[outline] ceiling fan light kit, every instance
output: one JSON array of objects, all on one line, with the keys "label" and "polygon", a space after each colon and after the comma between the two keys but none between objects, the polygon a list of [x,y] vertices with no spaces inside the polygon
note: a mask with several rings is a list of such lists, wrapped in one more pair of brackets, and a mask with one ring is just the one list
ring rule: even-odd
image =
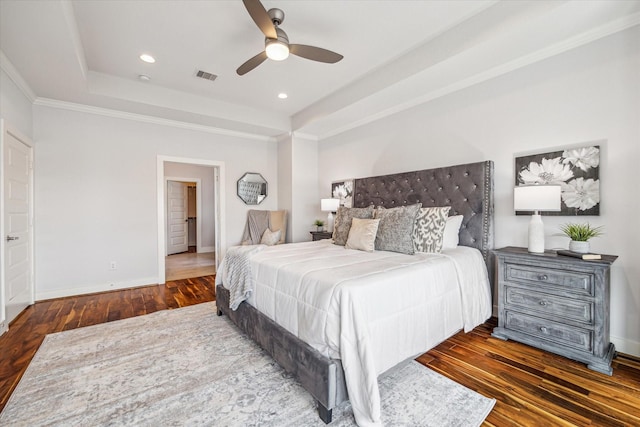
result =
[{"label": "ceiling fan light kit", "polygon": [[265,49],[266,54],[268,58],[276,61],[280,61],[288,58],[289,54],[289,49],[288,45],[279,41],[280,40],[267,39]]},{"label": "ceiling fan light kit", "polygon": [[343,56],[334,52],[325,49],[312,46],[303,45],[289,44],[289,40],[287,34],[279,26],[284,20],[284,13],[281,9],[273,8],[267,11],[259,0],[243,0],[246,9],[253,20],[265,36],[265,50],[256,55],[248,60],[237,69],[237,75],[243,75],[252,70],[258,66],[267,59],[281,61],[287,58],[291,54],[304,58],[320,62],[329,63],[335,63],[341,60]]}]

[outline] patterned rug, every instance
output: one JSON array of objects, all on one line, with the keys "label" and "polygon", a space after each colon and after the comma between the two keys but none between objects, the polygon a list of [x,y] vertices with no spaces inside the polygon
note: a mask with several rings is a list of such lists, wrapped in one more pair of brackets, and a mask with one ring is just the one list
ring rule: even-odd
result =
[{"label": "patterned rug", "polygon": [[[170,425],[262,426],[325,426],[318,417],[312,397],[256,345],[237,330],[226,317],[216,317],[214,303],[206,303],[49,335],[48,334],[0,416],[0,425],[13,426],[72,425],[110,425],[147,426]],[[479,426],[491,410],[496,400],[486,398],[412,361],[394,368],[380,378],[384,425],[403,426]],[[334,409],[333,426],[355,426],[349,403]]]}]

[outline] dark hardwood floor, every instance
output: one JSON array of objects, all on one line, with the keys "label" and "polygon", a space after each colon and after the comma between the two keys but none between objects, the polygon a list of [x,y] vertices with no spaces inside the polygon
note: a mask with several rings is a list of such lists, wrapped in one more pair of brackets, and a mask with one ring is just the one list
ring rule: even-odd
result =
[{"label": "dark hardwood floor", "polygon": [[[483,426],[640,426],[640,360],[620,353],[613,363],[614,373],[611,377],[591,371],[582,364],[511,341],[501,341],[490,336],[496,320],[492,319],[468,334],[459,333],[417,359],[421,363],[467,387],[498,401]],[[210,301],[215,300],[214,275],[194,279],[180,280],[161,285],[38,302],[30,307],[13,322],[9,331],[0,338],[0,411],[6,402],[46,334]]]},{"label": "dark hardwood floor", "polygon": [[504,341],[491,337],[491,332],[497,324],[497,319],[493,318],[469,333],[459,333],[418,358],[419,362],[465,386],[497,401],[493,410],[482,426],[640,426],[640,359],[619,353],[613,362],[613,377],[588,370],[585,365],[514,341]]}]

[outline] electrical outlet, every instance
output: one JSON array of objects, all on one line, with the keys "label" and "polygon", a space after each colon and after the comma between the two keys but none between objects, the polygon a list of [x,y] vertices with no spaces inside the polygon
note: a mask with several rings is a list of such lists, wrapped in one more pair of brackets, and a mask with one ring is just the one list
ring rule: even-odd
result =
[{"label": "electrical outlet", "polygon": [[117,265],[116,261],[111,261],[110,264],[110,270],[115,270],[117,269]]}]

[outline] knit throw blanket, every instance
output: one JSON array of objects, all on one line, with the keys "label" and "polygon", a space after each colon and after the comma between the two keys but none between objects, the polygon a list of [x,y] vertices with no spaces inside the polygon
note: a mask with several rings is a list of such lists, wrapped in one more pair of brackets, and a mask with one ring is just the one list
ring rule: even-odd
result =
[{"label": "knit throw blanket", "polygon": [[221,282],[230,292],[230,308],[235,311],[238,307],[240,303],[249,298],[254,288],[254,281],[250,264],[250,257],[268,247],[265,245],[250,245],[246,246],[233,246],[228,249],[219,270],[219,274]]}]

